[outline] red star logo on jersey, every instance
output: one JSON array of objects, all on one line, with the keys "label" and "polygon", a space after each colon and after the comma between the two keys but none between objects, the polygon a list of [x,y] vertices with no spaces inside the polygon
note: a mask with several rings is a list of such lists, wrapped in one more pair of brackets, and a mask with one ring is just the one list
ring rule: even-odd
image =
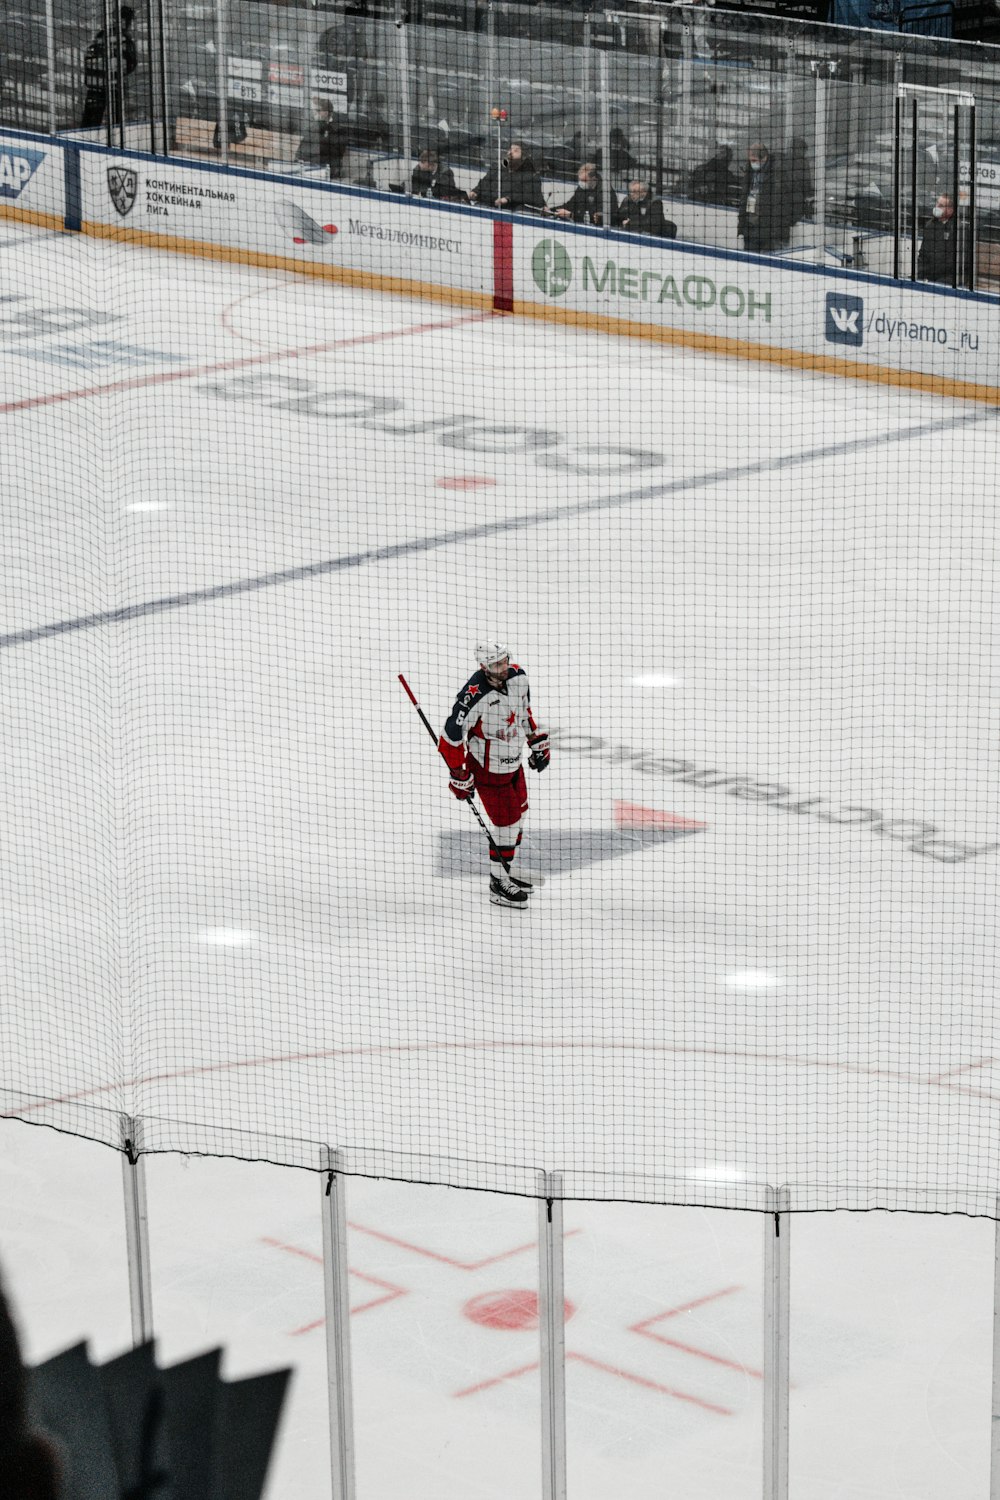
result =
[{"label": "red star logo on jersey", "polygon": [[506,722],[508,726],[513,726],[516,722],[516,712],[511,712]]},{"label": "red star logo on jersey", "polygon": [[468,692],[470,697],[477,695],[480,689],[478,685],[473,684],[469,686]]}]

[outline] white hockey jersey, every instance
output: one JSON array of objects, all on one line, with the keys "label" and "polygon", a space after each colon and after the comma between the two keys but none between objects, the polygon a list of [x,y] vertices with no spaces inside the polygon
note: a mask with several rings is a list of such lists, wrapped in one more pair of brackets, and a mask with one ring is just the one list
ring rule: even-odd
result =
[{"label": "white hockey jersey", "polygon": [[468,753],[487,772],[500,776],[513,774],[518,770],[528,735],[535,733],[537,726],[531,710],[528,681],[523,668],[512,663],[506,683],[498,688],[491,684],[482,670],[477,671],[460,691],[440,737],[439,749],[453,771],[462,766]]}]

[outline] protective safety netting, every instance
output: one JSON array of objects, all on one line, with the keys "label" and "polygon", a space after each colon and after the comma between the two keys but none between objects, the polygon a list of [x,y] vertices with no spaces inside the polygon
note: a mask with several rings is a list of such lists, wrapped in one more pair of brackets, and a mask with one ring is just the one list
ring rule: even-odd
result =
[{"label": "protective safety netting", "polygon": [[[992,53],[880,37],[676,13],[603,16],[494,4],[473,25],[444,17],[325,20],[315,11],[232,3],[209,18],[166,4],[129,50],[115,31],[60,70],[52,117],[0,133],[4,486],[2,903],[5,953],[0,1055],[2,1113],[119,1144],[121,1115],[141,1121],[144,1149],[227,1154],[316,1168],[329,1148],[349,1172],[533,1195],[539,1171],[560,1172],[566,1196],[762,1209],[769,1187],[789,1187],[792,1210],[890,1208],[994,1214],[1000,1170],[996,929],[1000,718],[995,633],[998,312],[990,124],[999,75]],[[400,672],[453,758],[447,765],[399,682]],[[477,676],[480,644],[520,670]],[[496,859],[472,809],[491,822]]]}]

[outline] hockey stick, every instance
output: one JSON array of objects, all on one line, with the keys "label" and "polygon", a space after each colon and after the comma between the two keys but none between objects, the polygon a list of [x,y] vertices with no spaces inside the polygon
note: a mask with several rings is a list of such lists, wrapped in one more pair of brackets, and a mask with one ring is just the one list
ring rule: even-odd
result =
[{"label": "hockey stick", "polygon": [[[503,866],[509,877],[511,874],[511,865],[502,855],[491,834],[485,822],[473,800],[467,798],[467,803],[479,823],[489,842],[490,847],[495,857]],[[401,672],[398,678],[432,740],[440,753],[437,736],[405,678]]]}]

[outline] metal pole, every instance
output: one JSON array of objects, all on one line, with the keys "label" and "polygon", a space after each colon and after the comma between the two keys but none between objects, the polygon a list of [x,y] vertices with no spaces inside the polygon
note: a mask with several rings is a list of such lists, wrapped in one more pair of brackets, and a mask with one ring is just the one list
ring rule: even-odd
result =
[{"label": "metal pole", "polygon": [[103,6],[104,22],[104,66],[105,102],[104,114],[105,134],[105,143],[109,148],[113,146],[113,98],[111,56],[111,25],[112,5],[116,0],[104,0]]},{"label": "metal pole", "polygon": [[486,105],[488,109],[499,105],[500,94],[495,11],[491,0],[487,8],[486,26],[487,68],[487,96]]},{"label": "metal pole", "polygon": [[993,1332],[992,1411],[991,1434],[991,1459],[989,1500],[1000,1500],[1000,1197],[996,1203]]},{"label": "metal pole", "polygon": [[[686,174],[695,162],[692,137],[693,81],[693,35],[690,23],[686,17],[681,27],[680,100],[680,134],[682,170]],[[713,141],[710,145],[709,155],[714,157],[719,142]],[[687,192],[686,175],[682,180],[682,193]]]},{"label": "metal pole", "polygon": [[654,169],[655,177],[655,197],[662,198],[663,193],[664,161],[663,140],[664,118],[664,93],[665,81],[664,34],[665,28],[663,23],[656,23],[655,32],[657,45],[656,86],[657,84],[655,163]]},{"label": "metal pole", "polygon": [[591,124],[591,103],[593,95],[591,80],[591,61],[593,49],[592,38],[592,25],[589,15],[584,19],[583,34],[583,44],[580,50],[580,60],[582,76],[582,87],[580,91],[579,134],[580,151],[574,166],[574,173],[578,170],[583,160],[588,159]]},{"label": "metal pole", "polygon": [[55,120],[55,42],[53,0],[45,0],[46,54],[48,134],[53,135],[56,129]]},{"label": "metal pole", "polygon": [[767,1188],[767,1211],[764,1222],[764,1334],[763,1389],[764,1445],[763,1460],[763,1500],[788,1500],[789,1404],[789,1388],[790,1196],[788,1188]]},{"label": "metal pole", "polygon": [[162,153],[167,156],[171,148],[171,114],[172,100],[168,92],[167,79],[166,34],[163,11],[163,0],[152,0],[155,23],[155,43],[151,32],[151,67],[155,58],[156,71],[160,111],[159,116],[162,123]]},{"label": "metal pole", "polygon": [[791,89],[796,72],[796,51],[794,42],[790,40],[786,46],[784,66],[779,75],[782,105],[782,151],[787,154],[790,150],[794,128]]},{"label": "metal pole", "polygon": [[157,71],[155,64],[153,0],[146,0],[147,43],[149,79],[148,88],[149,116],[149,153],[155,155],[157,150],[156,123],[158,112],[158,103],[156,95]]},{"label": "metal pole", "polygon": [[610,114],[608,52],[602,48],[599,53],[599,78],[601,130],[602,194],[602,224],[606,231],[613,227],[612,194],[610,175],[611,166],[610,143]]},{"label": "metal pole", "polygon": [[918,138],[918,98],[914,94],[911,104],[911,166],[910,181],[911,211],[911,227],[910,280],[916,282],[918,261],[917,228],[918,175],[917,164]]},{"label": "metal pole", "polygon": [[959,263],[959,245],[961,225],[960,184],[960,105],[956,103],[953,107],[952,132],[953,136],[952,149],[952,199],[954,226],[955,231],[951,281],[952,287],[957,287],[960,283]]},{"label": "metal pole", "polygon": [[125,150],[126,142],[125,117],[125,76],[123,30],[120,0],[115,0],[117,21],[116,34],[117,69],[115,99],[115,106],[118,122],[119,146],[121,150]]},{"label": "metal pole", "polygon": [[321,1151],[322,1220],[328,1378],[333,1500],[355,1500],[355,1480],[349,1282],[347,1251],[346,1186],[341,1170],[339,1153],[324,1147]]},{"label": "metal pole", "polygon": [[815,80],[815,172],[814,176],[815,206],[815,217],[814,230],[818,241],[814,258],[820,264],[825,264],[826,209],[827,102],[827,77],[818,74]]},{"label": "metal pole", "polygon": [[228,166],[229,159],[227,77],[225,0],[216,0],[216,32],[218,116],[221,161]]},{"label": "metal pole", "polygon": [[408,40],[407,23],[397,14],[397,49],[400,84],[402,139],[402,153],[405,165],[405,173],[409,174],[412,164],[409,72]]},{"label": "metal pole", "polygon": [[126,1237],[133,1346],[138,1347],[150,1341],[153,1335],[152,1301],[146,1192],[144,1162],[141,1149],[141,1121],[123,1114],[120,1118]]},{"label": "metal pole", "polygon": [[967,283],[970,290],[975,290],[977,281],[976,245],[977,237],[977,210],[976,206],[977,178],[976,107],[974,103],[970,105],[969,132],[969,149],[970,169],[967,246]]},{"label": "metal pole", "polygon": [[902,97],[897,93],[894,103],[894,146],[893,169],[893,279],[900,279],[901,272],[902,198]]},{"label": "metal pole", "polygon": [[159,62],[162,100],[163,100],[163,154],[169,155],[174,146],[175,127],[174,110],[176,106],[174,90],[169,86],[169,75],[167,59],[167,30],[164,12],[165,0],[156,0],[159,41],[157,53]]},{"label": "metal pole", "polygon": [[562,1183],[561,1175],[540,1172],[538,1176],[540,1273],[539,1280],[539,1316],[541,1352],[543,1500],[566,1500],[565,1332],[563,1243],[563,1214],[560,1196]]}]

